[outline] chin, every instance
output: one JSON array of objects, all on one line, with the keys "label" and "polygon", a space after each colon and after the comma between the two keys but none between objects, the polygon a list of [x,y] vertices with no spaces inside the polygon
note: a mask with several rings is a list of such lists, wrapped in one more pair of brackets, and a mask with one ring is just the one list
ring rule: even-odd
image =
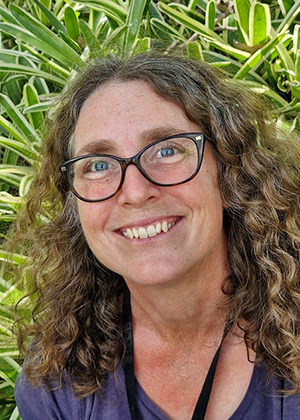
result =
[{"label": "chin", "polygon": [[133,284],[141,286],[161,286],[165,285],[172,284],[178,276],[173,273],[168,273],[162,274],[156,266],[154,271],[153,267],[150,272],[145,272],[141,271],[134,275],[127,274],[123,275],[123,276],[127,284]]}]

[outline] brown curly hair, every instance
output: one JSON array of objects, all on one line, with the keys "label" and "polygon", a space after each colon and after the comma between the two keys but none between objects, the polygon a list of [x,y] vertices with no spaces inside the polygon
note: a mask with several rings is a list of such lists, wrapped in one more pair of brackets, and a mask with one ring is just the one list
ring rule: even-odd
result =
[{"label": "brown curly hair", "polygon": [[300,390],[300,276],[299,271],[300,249],[300,141],[294,134],[281,132],[272,118],[272,109],[261,97],[205,63],[174,56],[149,54],[123,59],[114,57],[92,61],[67,87],[49,115],[48,128],[40,169],[33,183],[13,236],[14,243],[25,244],[30,253],[32,265],[25,268],[29,286],[27,300],[32,308],[31,320],[20,328],[20,348],[24,350],[28,337],[33,337],[27,353],[26,374],[35,384],[43,378],[59,378],[65,369],[70,373],[73,388],[78,395],[86,396],[98,389],[106,373],[114,370],[124,355],[124,346],[121,329],[122,319],[122,296],[125,285],[123,278],[103,267],[87,246],[76,210],[76,201],[69,191],[59,171],[60,164],[70,158],[70,144],[80,111],[85,101],[100,85],[109,81],[141,80],[149,83],[157,94],[181,107],[189,119],[201,127],[206,138],[212,145],[218,162],[220,191],[226,206],[224,220],[228,244],[228,263],[232,273],[222,288],[230,297],[228,321],[236,324],[242,319],[246,345],[256,351],[258,361],[264,361],[270,374],[276,374],[293,382],[295,391]]}]

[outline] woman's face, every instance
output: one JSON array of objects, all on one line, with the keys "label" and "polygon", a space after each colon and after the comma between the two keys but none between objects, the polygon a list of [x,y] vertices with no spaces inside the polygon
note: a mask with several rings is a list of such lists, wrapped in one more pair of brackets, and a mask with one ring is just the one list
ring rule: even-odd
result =
[{"label": "woman's face", "polygon": [[[123,276],[128,284],[154,285],[196,278],[203,273],[214,273],[217,267],[225,266],[226,252],[225,237],[223,229],[223,205],[218,186],[218,178],[216,161],[210,145],[206,142],[202,166],[196,177],[185,184],[169,187],[155,186],[145,178],[134,165],[128,165],[123,186],[117,195],[103,202],[89,203],[78,200],[78,209],[81,222],[88,244],[95,255],[104,265]],[[103,152],[122,157],[131,157],[148,144],[170,134],[194,132],[201,132],[200,128],[188,120],[181,108],[157,95],[147,83],[139,81],[111,82],[104,85],[87,99],[81,111],[75,131],[74,150],[75,156],[91,153]],[[170,226],[166,232],[162,232],[152,237],[131,239],[123,234],[128,228],[132,230],[152,226],[156,227],[158,223]]]}]

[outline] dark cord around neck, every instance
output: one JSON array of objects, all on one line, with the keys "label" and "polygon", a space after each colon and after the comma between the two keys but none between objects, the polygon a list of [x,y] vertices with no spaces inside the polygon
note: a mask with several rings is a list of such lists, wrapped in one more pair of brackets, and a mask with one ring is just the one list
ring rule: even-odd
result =
[{"label": "dark cord around neck", "polygon": [[[128,290],[124,295],[123,304],[123,335],[126,346],[126,352],[123,365],[128,402],[131,416],[131,420],[136,420],[136,381],[134,371],[133,341],[132,320],[130,298],[130,294]],[[210,396],[214,378],[219,357],[222,344],[229,330],[227,327],[223,336],[221,343],[218,348],[213,359],[208,372],[202,389],[200,394],[191,420],[204,420]]]}]

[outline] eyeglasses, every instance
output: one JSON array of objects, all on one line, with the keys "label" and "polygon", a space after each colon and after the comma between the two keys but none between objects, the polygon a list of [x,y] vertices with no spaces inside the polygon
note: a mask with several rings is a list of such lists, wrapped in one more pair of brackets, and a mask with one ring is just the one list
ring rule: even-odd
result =
[{"label": "eyeglasses", "polygon": [[122,158],[107,154],[90,154],[76,157],[67,161],[60,166],[60,170],[65,178],[69,188],[79,199],[88,202],[98,202],[106,200],[116,195],[121,188],[124,181],[126,168],[131,164],[135,165],[144,177],[155,185],[162,186],[172,186],[186,183],[196,176],[200,169],[202,161],[205,140],[203,133],[184,133],[170,136],[156,141],[146,146],[134,156],[130,158]]}]

